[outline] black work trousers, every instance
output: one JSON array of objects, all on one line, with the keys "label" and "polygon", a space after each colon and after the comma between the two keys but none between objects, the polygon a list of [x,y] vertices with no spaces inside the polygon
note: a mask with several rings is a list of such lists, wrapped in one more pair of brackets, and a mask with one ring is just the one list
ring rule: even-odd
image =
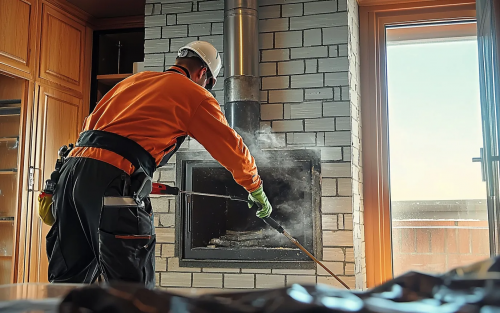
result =
[{"label": "black work trousers", "polygon": [[48,273],[50,283],[93,283],[101,274],[106,281],[116,280],[143,283],[149,288],[154,288],[155,284],[154,265],[155,239],[152,206],[148,198],[141,205],[137,205],[130,199],[131,191],[127,190],[130,185],[130,177],[123,171],[107,163],[88,158],[69,158],[63,166],[53,199],[53,211],[55,222],[46,237],[46,246],[49,259]]}]

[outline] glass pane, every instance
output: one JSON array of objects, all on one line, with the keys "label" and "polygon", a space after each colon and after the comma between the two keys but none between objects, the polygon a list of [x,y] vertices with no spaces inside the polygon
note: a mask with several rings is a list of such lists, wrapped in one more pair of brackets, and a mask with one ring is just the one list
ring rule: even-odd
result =
[{"label": "glass pane", "polygon": [[13,257],[15,252],[14,235],[17,212],[18,186],[19,138],[22,89],[23,81],[14,79],[0,75],[0,94],[0,284],[7,284],[12,282],[12,277]]},{"label": "glass pane", "polygon": [[389,119],[390,174],[393,257],[393,268],[395,277],[409,270],[441,272],[489,257],[489,241],[486,200],[486,187],[483,181],[480,163],[473,163],[472,158],[479,157],[482,140],[477,47],[474,23],[464,24],[447,24],[393,28],[387,28],[388,111]]}]

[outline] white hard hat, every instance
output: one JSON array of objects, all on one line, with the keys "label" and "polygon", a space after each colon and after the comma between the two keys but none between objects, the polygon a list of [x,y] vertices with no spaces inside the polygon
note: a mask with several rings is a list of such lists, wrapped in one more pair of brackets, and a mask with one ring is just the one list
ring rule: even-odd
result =
[{"label": "white hard hat", "polygon": [[206,88],[210,90],[216,83],[217,77],[219,73],[222,66],[221,58],[216,48],[211,44],[207,42],[203,41],[193,41],[184,46],[179,49],[178,54],[179,57],[188,57],[190,53],[188,52],[194,52],[207,66],[210,72],[211,76],[208,81]]}]

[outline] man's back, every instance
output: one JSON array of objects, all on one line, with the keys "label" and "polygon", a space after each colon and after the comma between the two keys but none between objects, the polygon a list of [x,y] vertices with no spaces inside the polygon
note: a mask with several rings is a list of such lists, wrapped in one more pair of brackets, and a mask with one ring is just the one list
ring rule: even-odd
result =
[{"label": "man's back", "polygon": [[[132,76],[119,83],[103,97],[94,110],[92,114],[87,117],[84,124],[83,130],[98,130],[110,132],[129,138],[138,143],[152,155],[158,164],[175,144],[178,137],[186,136],[193,115],[202,102],[208,98],[214,98],[209,92],[183,75],[175,72],[143,72]],[[79,148],[71,155],[88,157],[104,161],[129,172],[130,163],[112,152],[102,150],[94,148]],[[219,106],[215,100],[209,102],[213,105]]]}]

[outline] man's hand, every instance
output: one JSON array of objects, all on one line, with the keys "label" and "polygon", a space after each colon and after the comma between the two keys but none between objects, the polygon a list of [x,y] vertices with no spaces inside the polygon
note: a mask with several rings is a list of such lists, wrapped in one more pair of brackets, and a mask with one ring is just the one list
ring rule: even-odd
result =
[{"label": "man's hand", "polygon": [[269,217],[272,211],[272,207],[265,193],[264,192],[262,184],[258,189],[253,192],[249,194],[248,201],[248,205],[250,209],[254,204],[257,204],[260,209],[260,210],[257,211],[256,216],[260,218],[264,218]]}]

